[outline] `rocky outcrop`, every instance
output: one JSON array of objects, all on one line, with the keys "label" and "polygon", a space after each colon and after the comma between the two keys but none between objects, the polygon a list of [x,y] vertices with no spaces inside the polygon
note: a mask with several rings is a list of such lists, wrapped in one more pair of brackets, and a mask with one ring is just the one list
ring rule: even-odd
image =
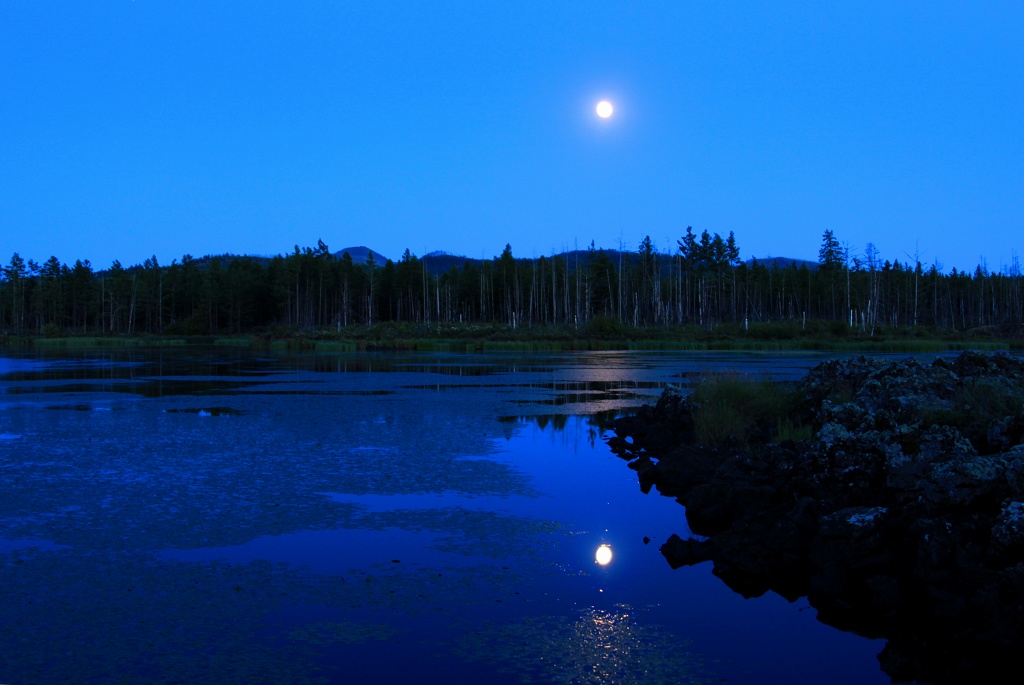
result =
[{"label": "rocky outcrop", "polygon": [[797,384],[803,400],[793,417],[811,423],[814,437],[802,442],[709,446],[695,444],[694,418],[697,406],[674,387],[666,390],[657,404],[616,422],[611,447],[637,471],[642,490],[653,488],[683,504],[694,539],[671,538],[661,550],[673,568],[712,560],[715,575],[747,597],[772,590],[792,600],[806,595],[826,624],[889,641],[880,658],[884,670],[897,681],[954,682],[999,682],[1024,643],[1024,362],[1008,355],[965,353],[954,359],[938,359],[930,363],[861,358],[823,362]]}]

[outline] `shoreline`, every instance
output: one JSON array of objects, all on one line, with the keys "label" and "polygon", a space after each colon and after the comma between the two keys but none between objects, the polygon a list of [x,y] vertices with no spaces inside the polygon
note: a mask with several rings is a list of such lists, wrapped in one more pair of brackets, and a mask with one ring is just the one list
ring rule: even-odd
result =
[{"label": "shoreline", "polygon": [[904,329],[887,330],[870,337],[851,330],[841,335],[831,334],[815,322],[805,331],[798,325],[758,324],[745,331],[727,325],[711,331],[693,327],[625,329],[607,333],[559,326],[519,328],[501,325],[459,325],[439,327],[387,323],[370,326],[352,326],[341,331],[276,329],[225,335],[18,335],[0,334],[0,347],[46,349],[157,346],[209,346],[248,347],[270,350],[333,351],[435,351],[439,352],[532,351],[623,351],[627,350],[784,352],[789,351],[810,351],[860,353],[924,353],[974,350],[995,351],[1024,351],[1024,339],[1014,330],[986,330],[967,335]]},{"label": "shoreline", "polygon": [[672,536],[660,550],[673,568],[712,561],[715,575],[735,591],[749,598],[773,591],[792,601],[806,595],[824,624],[889,642],[879,657],[883,670],[896,681],[917,680],[936,683],[1003,682],[1024,638],[1024,361],[1008,355],[967,352],[955,358],[921,362],[855,358],[822,362],[793,386],[798,401],[784,419],[808,429],[802,440],[780,439],[768,421],[750,421],[743,436],[730,435],[711,444],[701,438],[702,409],[699,392],[687,397],[669,387],[656,405],[614,422],[609,446],[637,472],[641,491],[654,489],[684,505],[692,537]]}]

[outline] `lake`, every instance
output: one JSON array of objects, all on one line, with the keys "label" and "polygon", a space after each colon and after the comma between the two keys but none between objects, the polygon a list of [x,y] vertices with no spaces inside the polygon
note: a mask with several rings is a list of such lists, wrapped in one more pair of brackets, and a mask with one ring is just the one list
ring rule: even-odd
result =
[{"label": "lake", "polygon": [[[804,599],[792,604],[776,595],[744,600],[712,575],[710,563],[672,571],[657,549],[673,533],[688,536],[684,509],[670,498],[641,494],[635,474],[601,440],[610,418],[657,398],[664,383],[689,384],[700,373],[726,371],[793,380],[827,354],[632,352],[535,354],[343,353],[275,353],[236,348],[182,348],[0,353],[0,682],[18,685],[59,683],[477,683],[888,683],[875,658],[885,644],[825,627]],[[602,545],[613,553],[607,566],[594,561]]]}]

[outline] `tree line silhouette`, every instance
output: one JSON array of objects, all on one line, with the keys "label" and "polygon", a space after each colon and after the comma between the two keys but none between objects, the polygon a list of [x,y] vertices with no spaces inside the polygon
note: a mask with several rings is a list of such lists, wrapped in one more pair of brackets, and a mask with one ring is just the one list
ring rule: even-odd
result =
[{"label": "tree line silhouette", "polygon": [[629,327],[699,326],[710,330],[723,323],[746,327],[759,322],[827,320],[834,334],[853,330],[873,334],[880,328],[911,326],[957,331],[1024,321],[1020,262],[993,272],[982,263],[973,272],[943,271],[939,264],[923,265],[919,259],[884,261],[872,243],[856,255],[826,229],[816,264],[791,260],[741,260],[735,237],[704,231],[698,236],[690,226],[670,251],[658,251],[648,235],[634,251],[588,248],[540,258],[514,258],[510,244],[490,261],[434,254],[419,258],[406,250],[398,261],[376,262],[372,251],[364,263],[356,263],[349,253],[332,254],[324,242],[271,258],[225,255],[195,259],[190,255],[161,266],[155,256],[128,268],[117,262],[97,272],[86,259],[69,266],[52,257],[40,265],[15,253],[0,273],[0,328],[10,334],[237,334],[280,325],[303,332],[393,321],[423,324],[500,323],[511,327],[566,326],[610,333]]}]

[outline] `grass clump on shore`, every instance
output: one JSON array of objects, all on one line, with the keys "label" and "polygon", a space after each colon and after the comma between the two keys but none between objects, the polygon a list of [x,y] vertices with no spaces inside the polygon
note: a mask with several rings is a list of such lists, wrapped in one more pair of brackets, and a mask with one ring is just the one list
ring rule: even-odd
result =
[{"label": "grass clump on shore", "polygon": [[76,334],[49,324],[34,335],[0,335],[0,347],[99,347],[153,345],[209,345],[309,351],[408,351],[473,352],[489,351],[542,352],[641,350],[774,352],[779,351],[813,351],[877,353],[882,352],[916,354],[969,350],[1014,350],[1024,348],[1024,342],[1018,329],[962,331],[899,327],[879,327],[875,335],[838,321],[789,321],[687,325],[632,326],[607,316],[598,316],[579,326],[560,324],[513,325],[497,322],[458,322],[432,323],[391,321],[343,326],[316,327],[281,324],[219,333],[168,325],[164,335]]},{"label": "grass clump on shore", "polygon": [[101,347],[130,347],[153,346],[181,346],[186,344],[186,340],[179,338],[151,337],[88,337],[84,337],[35,338],[33,344],[40,348],[78,348]]},{"label": "grass clump on shore", "polygon": [[699,444],[716,446],[734,442],[742,444],[789,440],[798,441],[812,437],[812,428],[795,417],[802,398],[795,389],[768,379],[754,380],[734,375],[717,375],[705,378],[694,387],[690,400],[695,406],[693,414],[695,437]]},{"label": "grass clump on shore", "polygon": [[[922,423],[949,426],[956,429],[969,440],[980,454],[989,454],[999,450],[1001,433],[1010,444],[1018,442],[1024,429],[1024,391],[1019,384],[991,378],[968,379],[959,386],[945,407],[921,409]],[[1000,424],[1001,428],[993,433],[993,428]]]}]

